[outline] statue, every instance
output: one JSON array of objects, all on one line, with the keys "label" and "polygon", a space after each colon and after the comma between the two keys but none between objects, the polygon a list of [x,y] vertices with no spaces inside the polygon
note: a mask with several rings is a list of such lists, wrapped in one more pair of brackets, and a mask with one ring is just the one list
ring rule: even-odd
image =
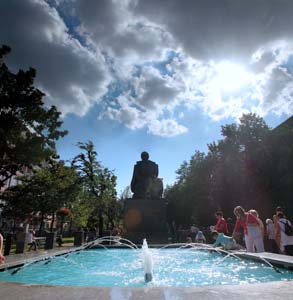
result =
[{"label": "statue", "polygon": [[153,199],[162,198],[163,188],[162,180],[158,178],[158,165],[154,162],[149,159],[149,154],[146,152],[141,152],[141,161],[138,161],[134,167],[133,175],[131,183],[131,190],[133,193],[133,199]]}]

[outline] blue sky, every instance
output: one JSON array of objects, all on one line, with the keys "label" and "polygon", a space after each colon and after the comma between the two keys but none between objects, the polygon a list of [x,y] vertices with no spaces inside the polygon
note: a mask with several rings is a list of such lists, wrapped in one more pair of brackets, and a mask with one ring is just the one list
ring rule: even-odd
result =
[{"label": "blue sky", "polygon": [[37,69],[36,86],[46,93],[45,105],[56,105],[63,115],[64,127],[70,133],[57,144],[59,155],[65,160],[71,159],[78,153],[77,142],[93,141],[102,165],[113,169],[118,178],[118,193],[130,183],[133,167],[143,151],[148,151],[151,159],[159,163],[159,172],[165,184],[172,184],[176,177],[175,171],[184,160],[189,160],[195,150],[206,152],[208,143],[220,139],[220,125],[236,122],[243,113],[253,112],[263,117],[270,127],[274,127],[293,114],[293,95],[292,68],[293,46],[292,37],[293,19],[291,15],[293,4],[291,0],[277,1],[208,0],[202,1],[180,0],[86,0],[23,0],[0,1],[0,43],[10,45],[12,50],[7,62],[11,70],[26,69],[31,66]]}]

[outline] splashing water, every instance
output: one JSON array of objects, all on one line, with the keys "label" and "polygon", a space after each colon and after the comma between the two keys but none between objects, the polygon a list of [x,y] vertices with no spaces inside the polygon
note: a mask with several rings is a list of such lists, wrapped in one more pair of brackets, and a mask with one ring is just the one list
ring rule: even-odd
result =
[{"label": "splashing water", "polygon": [[136,245],[134,243],[127,239],[117,236],[107,236],[99,238],[98,238],[93,241],[86,244],[78,248],[81,250],[89,249],[95,246],[100,246],[106,249],[108,248],[102,243],[107,242],[111,244],[114,244],[128,247],[132,249],[138,249]]},{"label": "splashing water", "polygon": [[145,282],[149,282],[152,281],[153,275],[153,262],[151,253],[150,253],[146,239],[143,240],[142,251],[142,255],[144,272],[145,276],[144,275],[145,281]]}]

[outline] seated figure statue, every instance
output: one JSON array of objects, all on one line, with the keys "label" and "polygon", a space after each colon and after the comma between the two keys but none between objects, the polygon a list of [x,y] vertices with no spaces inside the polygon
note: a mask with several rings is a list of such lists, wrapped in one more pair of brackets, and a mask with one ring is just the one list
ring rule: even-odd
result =
[{"label": "seated figure statue", "polygon": [[149,154],[146,152],[141,152],[141,161],[138,161],[134,167],[133,175],[131,183],[131,190],[133,193],[133,198],[138,199],[154,199],[162,197],[163,187],[162,180],[158,178],[158,165],[154,162],[149,160]]}]

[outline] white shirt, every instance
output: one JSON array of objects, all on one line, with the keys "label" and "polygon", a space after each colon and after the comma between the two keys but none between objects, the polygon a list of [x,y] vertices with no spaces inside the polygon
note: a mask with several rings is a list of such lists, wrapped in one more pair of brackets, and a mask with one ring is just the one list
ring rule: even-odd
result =
[{"label": "white shirt", "polygon": [[275,239],[275,237],[274,224],[272,223],[268,223],[266,226],[266,230],[268,239],[272,239],[271,240]]},{"label": "white shirt", "polygon": [[32,243],[33,241],[33,234],[30,232],[29,231],[27,238],[27,243]]},{"label": "white shirt", "polygon": [[192,233],[196,233],[200,230],[198,228],[192,225],[190,228],[190,230]]}]

